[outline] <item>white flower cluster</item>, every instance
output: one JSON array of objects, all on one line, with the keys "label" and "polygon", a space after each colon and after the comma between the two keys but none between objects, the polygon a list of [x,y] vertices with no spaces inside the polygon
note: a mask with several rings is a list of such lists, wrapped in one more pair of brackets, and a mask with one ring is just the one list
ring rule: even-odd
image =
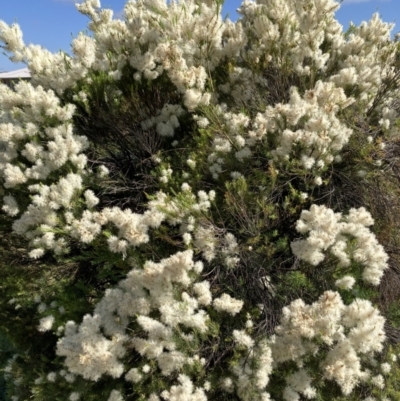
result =
[{"label": "white flower cluster", "polygon": [[[247,352],[245,357],[241,358],[236,366],[232,367],[231,371],[235,377],[236,393],[242,401],[271,401],[269,393],[265,389],[269,382],[269,377],[272,371],[273,365],[273,361],[271,349],[265,339],[258,342],[257,346]],[[223,381],[222,389],[228,392],[231,392],[230,387],[234,387],[233,382],[231,386],[226,386],[231,379],[228,377]],[[243,334],[237,333],[233,332],[236,342],[239,337],[243,338]]]},{"label": "white flower cluster", "polygon": [[243,306],[243,301],[234,299],[230,295],[226,294],[222,294],[221,297],[214,299],[213,305],[215,310],[219,312],[226,312],[232,315],[234,315],[240,312]]},{"label": "white flower cluster", "polygon": [[3,197],[3,203],[2,210],[8,215],[12,217],[16,216],[19,212],[19,208],[17,202],[13,196],[8,195]]},{"label": "white flower cluster", "polygon": [[179,119],[184,113],[184,109],[179,105],[165,104],[162,109],[156,116],[153,116],[146,120],[141,123],[142,128],[145,130],[155,127],[157,132],[160,136],[165,136],[170,137],[174,136],[175,129],[180,126]]},{"label": "white flower cluster", "polygon": [[[399,121],[399,115],[396,110],[391,107],[395,99],[391,97],[387,100],[388,105],[382,105],[382,109],[381,111],[382,117],[379,121],[380,125],[387,134],[390,137],[394,138],[400,136],[400,130],[396,122]],[[379,147],[383,150],[385,146],[385,143],[381,143]]]},{"label": "white flower cluster", "polygon": [[[74,106],[68,105],[61,107],[58,99],[52,91],[45,91],[40,87],[34,88],[31,84],[22,81],[16,85],[15,92],[4,85],[0,86],[0,100],[3,111],[0,118],[0,142],[4,150],[0,157],[0,177],[4,179],[4,188],[12,188],[25,183],[29,180],[44,180],[53,172],[69,162],[78,169],[82,170],[86,164],[86,157],[82,152],[87,148],[88,143],[85,137],[75,135],[69,122],[74,111]],[[53,124],[56,120],[58,125]]]},{"label": "white flower cluster", "polygon": [[45,185],[35,184],[28,187],[29,191],[36,195],[31,195],[32,202],[22,214],[20,218],[14,221],[13,225],[13,229],[17,234],[24,235],[31,240],[31,245],[35,248],[31,253],[31,257],[37,258],[43,255],[45,249],[50,249],[57,254],[66,253],[68,249],[66,241],[63,237],[56,238],[55,231],[60,224],[58,212],[60,208],[70,209],[73,197],[76,191],[82,189],[82,180],[80,175],[71,173],[65,177],[60,179],[57,184]]},{"label": "white flower cluster", "polygon": [[[35,249],[31,252],[31,256],[36,258],[42,256],[45,250],[53,250],[57,255],[68,251],[67,243],[68,235],[86,244],[92,243],[107,226],[113,231],[118,230],[107,239],[109,249],[113,252],[126,255],[129,247],[136,247],[149,241],[148,232],[150,228],[157,228],[164,220],[173,225],[181,224],[182,235],[195,229],[195,219],[193,215],[208,211],[215,196],[214,190],[208,194],[203,191],[199,191],[198,198],[189,190],[182,190],[182,199],[172,199],[160,191],[153,200],[148,203],[148,210],[142,214],[132,213],[130,209],[123,210],[117,207],[103,209],[99,212],[91,210],[98,204],[99,200],[91,190],[87,190],[82,194],[86,205],[89,209],[83,211],[80,217],[76,218],[71,210],[73,199],[83,190],[82,175],[71,173],[61,178],[56,184],[46,185],[35,184],[28,187],[29,191],[36,195],[31,195],[31,203],[19,219],[14,221],[13,228],[15,232],[28,238]],[[211,247],[209,237],[201,241],[201,226],[196,229],[196,239],[195,244],[205,255],[208,251],[210,261],[214,256],[216,239]],[[5,196],[3,210],[9,214],[15,214],[19,210],[15,199],[11,196]],[[234,253],[234,242],[230,246],[223,248],[228,256]],[[62,237],[57,238],[55,234],[57,230]],[[229,254],[228,249],[233,250]]]},{"label": "white flower cluster", "polygon": [[347,98],[342,88],[335,87],[333,83],[329,82],[318,81],[313,89],[306,91],[303,97],[299,94],[297,87],[291,87],[289,103],[284,104],[280,103],[273,106],[267,106],[264,113],[258,113],[253,120],[242,113],[236,114],[228,111],[226,105],[216,106],[215,111],[222,121],[213,140],[211,152],[208,157],[209,169],[216,180],[223,171],[227,156],[233,153],[236,160],[243,162],[252,156],[254,151],[261,141],[270,141],[273,137],[273,145],[270,150],[272,158],[271,162],[296,161],[300,167],[306,170],[314,170],[316,175],[316,185],[321,185],[322,181],[317,172],[332,162],[334,158],[348,142],[353,131],[340,121],[337,114],[355,101],[351,98]]},{"label": "white flower cluster", "polygon": [[[250,43],[245,54],[246,59],[252,61],[257,65],[272,65],[282,69],[290,65],[291,69],[302,75],[310,75],[333,69],[334,73],[329,79],[338,86],[345,88],[355,86],[360,92],[358,96],[365,104],[367,109],[370,105],[379,89],[380,84],[386,79],[393,76],[393,69],[387,67],[394,58],[396,53],[396,43],[390,41],[390,35],[393,25],[382,22],[376,13],[369,22],[364,22],[358,27],[353,26],[352,32],[345,38],[341,26],[335,18],[335,13],[339,6],[339,2],[332,0],[319,0],[290,2],[283,0],[274,0],[267,3],[260,1],[244,1],[238,11],[243,17],[240,22],[243,27],[243,36],[250,39]],[[329,43],[329,51],[325,53],[321,45]]]},{"label": "white flower cluster", "polygon": [[225,162],[225,157],[232,152],[235,151],[235,158],[240,161],[242,161],[252,155],[251,150],[248,145],[255,145],[251,142],[247,144],[248,140],[246,139],[247,135],[246,129],[248,128],[251,119],[242,113],[237,113],[229,112],[226,105],[217,105],[215,111],[223,123],[221,128],[215,136],[212,145],[212,150],[208,157],[209,169],[215,179],[217,179],[219,175],[223,170],[223,166]]},{"label": "white flower cluster", "polygon": [[[182,374],[178,376],[179,385],[173,385],[168,392],[167,390],[162,392],[161,396],[163,400],[172,401],[207,401],[208,399],[203,388],[195,388],[191,380],[188,376]],[[161,399],[158,397],[153,397],[148,401],[158,401]]]},{"label": "white flower cluster", "polygon": [[368,23],[364,22],[358,27],[352,26],[354,28],[346,40],[342,40],[340,46],[333,50],[333,55],[339,62],[339,72],[329,79],[340,87],[347,87],[352,85],[357,86],[360,91],[359,98],[365,102],[367,108],[371,105],[374,97],[378,91],[382,82],[393,75],[393,70],[387,67],[394,58],[396,53],[396,44],[390,40],[390,32],[393,28],[393,24],[384,23],[380,19],[378,14],[374,14],[373,18]]},{"label": "white flower cluster", "polygon": [[[104,374],[119,378],[125,371],[121,359],[125,354],[127,346],[131,346],[145,359],[155,361],[162,375],[168,376],[175,372],[180,372],[184,365],[202,362],[198,355],[190,355],[180,350],[176,337],[177,332],[181,332],[180,337],[189,344],[197,333],[207,333],[209,316],[201,306],[213,305],[216,311],[236,315],[242,308],[243,302],[224,294],[213,302],[209,281],[193,282],[200,270],[198,265],[202,262],[192,262],[193,252],[185,250],[157,263],[147,261],[143,268],[133,268],[125,280],[121,281],[117,288],[107,290],[104,297],[95,308],[93,316],[87,314],[79,326],[71,321],[66,324],[64,337],[59,340],[57,346],[57,354],[66,357],[65,362],[70,372],[81,375],[87,379],[96,381]],[[237,393],[244,401],[248,400],[246,389],[255,386],[265,397],[259,400],[268,399],[264,390],[268,383],[268,376],[271,371],[271,352],[265,341],[254,346],[254,341],[243,331],[236,330],[233,334],[239,346],[245,340],[247,347],[252,348],[252,363],[249,362],[248,355],[241,361],[241,367],[233,369],[232,373],[239,378]],[[179,379],[180,384],[160,394],[163,399],[170,400],[206,400],[204,390],[200,388],[194,389],[189,377],[180,374]],[[125,376],[126,380],[137,383],[145,378],[138,368],[131,368]],[[135,321],[142,332],[141,336],[129,336],[125,329],[131,321]],[[177,297],[175,289],[178,284],[182,289],[181,294]],[[188,332],[183,336],[179,327],[185,327]],[[150,317],[155,311],[159,314],[159,318]],[[249,365],[258,367],[249,372]],[[179,394],[188,398],[174,398]],[[153,399],[159,399],[155,394]]]},{"label": "white flower cluster", "polygon": [[120,391],[116,390],[112,390],[109,397],[107,401],[124,401],[123,397]]},{"label": "white flower cluster", "polygon": [[258,2],[244,1],[238,11],[243,15],[243,22],[248,36],[253,37],[258,46],[252,46],[248,56],[256,63],[261,63],[267,54],[267,62],[273,62],[283,69],[284,63],[289,63],[296,72],[303,75],[309,75],[313,69],[324,71],[329,60],[329,53],[324,53],[321,49],[321,44],[325,41],[331,42],[333,47],[338,47],[343,41],[341,34],[342,28],[333,15],[339,5],[335,0],[320,0],[301,2],[289,2],[282,0],[274,0],[267,3],[262,1]]},{"label": "white flower cluster", "polygon": [[50,315],[41,319],[40,322],[38,329],[38,330],[42,332],[49,331],[52,327],[54,323],[55,319],[54,316]]},{"label": "white flower cluster", "polygon": [[[182,186],[181,191],[177,197],[172,197],[161,191],[158,192],[153,199],[148,202],[149,209],[153,211],[159,211],[158,214],[163,213],[165,221],[169,224],[174,226],[179,224],[181,228],[181,234],[195,230],[196,220],[195,216],[198,216],[210,209],[211,203],[215,198],[215,191],[212,190],[207,193],[202,190],[198,191],[197,197],[192,191],[189,185],[184,183]],[[149,215],[153,215],[153,213],[149,213]]]},{"label": "white flower cluster", "polygon": [[89,28],[92,32],[93,37],[81,33],[72,43],[73,57],[62,53],[52,54],[38,46],[32,45],[25,46],[22,40],[22,33],[17,25],[9,26],[2,21],[0,28],[0,39],[7,43],[6,49],[11,52],[16,61],[26,61],[29,65],[34,82],[54,89],[59,93],[74,85],[77,80],[84,79],[89,69],[108,72],[111,78],[117,80],[121,78],[121,70],[125,65],[129,65],[136,70],[134,77],[138,82],[142,79],[153,80],[165,73],[176,88],[183,96],[183,103],[189,111],[199,106],[209,104],[210,94],[206,92],[207,70],[214,69],[225,55],[238,52],[240,41],[234,46],[234,40],[230,40],[230,48],[224,49],[222,45],[222,36],[226,25],[217,11],[217,5],[210,2],[202,4],[200,13],[198,2],[191,0],[167,5],[166,1],[150,2],[152,1],[127,2],[124,11],[124,20],[112,19],[112,10],[100,10],[100,3],[87,0],[77,6],[78,10],[90,18]]},{"label": "white flower cluster", "polygon": [[[308,306],[300,298],[283,309],[283,316],[280,324],[276,329],[276,335],[271,345],[273,359],[275,365],[291,360],[295,361],[299,367],[303,368],[304,359],[311,355],[321,355],[321,347],[325,344],[331,348],[324,359],[320,361],[320,367],[326,380],[335,380],[342,390],[343,394],[349,394],[360,381],[366,381],[369,377],[368,370],[361,371],[362,355],[369,355],[382,350],[385,338],[384,327],[385,320],[369,301],[358,299],[346,306],[337,292],[327,291],[314,303]],[[304,376],[305,372],[301,370],[294,376],[290,376],[287,380],[288,387],[285,400],[290,400],[289,394],[296,392],[311,395],[315,394],[310,378],[299,381],[297,376]]]},{"label": "white flower cluster", "polygon": [[126,341],[126,337],[122,335],[114,335],[110,341],[101,334],[100,328],[101,320],[99,316],[94,316],[86,315],[79,327],[72,321],[66,322],[64,336],[59,342],[57,349],[57,354],[61,356],[66,356],[65,363],[71,373],[80,374],[86,379],[97,380],[102,374],[107,373],[113,377],[119,377],[123,372],[123,365],[117,360],[125,354],[124,341]]},{"label": "white flower cluster", "polygon": [[[160,224],[163,220],[172,225],[180,225],[180,230],[183,240],[186,245],[192,244],[196,250],[199,250],[206,261],[211,262],[219,253],[223,258],[226,266],[230,268],[235,267],[239,260],[237,256],[238,252],[238,244],[234,235],[230,233],[225,234],[223,238],[218,237],[214,226],[209,224],[203,217],[204,213],[210,210],[211,204],[215,199],[215,191],[213,190],[206,192],[202,190],[198,191],[197,196],[193,193],[190,186],[185,182],[181,188],[181,192],[177,198],[171,198],[161,191],[157,193],[155,198],[148,203],[149,210],[146,214],[146,220],[151,217],[155,219],[156,216],[160,216]],[[154,223],[153,227],[159,226]]]},{"label": "white flower cluster", "polygon": [[[309,211],[304,209],[296,225],[296,230],[302,234],[308,234],[308,239],[296,240],[291,243],[292,252],[299,258],[313,265],[317,265],[325,259],[325,252],[329,252],[338,259],[342,266],[349,266],[352,260],[361,264],[365,267],[363,273],[363,280],[374,285],[378,285],[383,275],[384,270],[388,268],[388,256],[369,228],[374,222],[371,216],[364,208],[350,209],[348,215],[344,216],[340,213],[335,213],[330,209],[324,206],[312,205]],[[353,250],[348,244],[350,239],[355,239],[356,244]],[[339,282],[338,285],[342,284],[348,287],[353,285],[350,283],[346,284]]]},{"label": "white flower cluster", "polygon": [[150,227],[158,227],[164,219],[163,213],[151,209],[142,214],[133,213],[130,209],[123,210],[117,207],[103,209],[101,212],[91,212],[87,210],[84,211],[81,218],[72,220],[71,225],[71,235],[84,243],[90,243],[103,231],[103,227],[108,224],[118,229],[117,235],[110,236],[107,241],[110,251],[125,254],[128,246],[137,246],[145,243],[149,241],[148,231]]},{"label": "white flower cluster", "polygon": [[268,106],[263,114],[259,113],[255,119],[252,130],[248,134],[254,141],[262,139],[267,134],[277,134],[276,149],[272,149],[272,155],[276,160],[297,159],[304,169],[310,170],[314,167],[319,169],[332,162],[335,154],[339,152],[348,141],[353,131],[347,127],[338,119],[336,115],[340,108],[347,108],[354,100],[347,98],[342,88],[335,88],[333,84],[318,81],[313,89],[306,91],[302,99],[296,88],[291,88],[290,99],[287,104],[278,104],[274,106]]},{"label": "white flower cluster", "polygon": [[312,399],[316,397],[316,389],[311,386],[312,379],[305,369],[301,369],[287,377],[286,381],[287,385],[283,392],[283,400],[287,401],[299,400],[299,394],[303,394],[306,399]]},{"label": "white flower cluster", "polygon": [[[266,81],[261,75],[255,74],[252,70],[248,68],[236,66],[229,70],[228,81],[223,84],[219,85],[219,88],[222,93],[229,95],[237,101],[245,103],[251,100],[251,99],[254,94],[254,85],[265,85]],[[234,33],[238,39],[243,41],[245,37],[242,32],[242,29],[240,25],[235,25],[236,31]],[[228,28],[227,32],[232,32]],[[252,82],[252,86],[248,84]]]},{"label": "white flower cluster", "polygon": [[[11,216],[21,215],[13,224],[14,231],[29,238],[34,249],[30,255],[35,258],[40,257],[46,249],[51,249],[58,254],[66,251],[67,247],[64,239],[55,237],[53,228],[60,225],[58,210],[71,208],[75,194],[82,189],[82,178],[87,159],[83,151],[89,146],[86,137],[74,135],[71,121],[75,106],[68,104],[62,107],[59,99],[52,90],[44,90],[41,86],[33,87],[31,83],[20,81],[13,90],[4,85],[0,85],[0,100],[2,112],[0,116],[0,143],[3,151],[0,155],[0,174],[4,187],[10,191],[26,189],[31,203],[22,211],[13,195],[4,195],[2,210]],[[50,175],[56,173],[67,165],[71,172],[54,180],[52,184],[49,179]],[[93,195],[90,200],[97,203]]]},{"label": "white flower cluster", "polygon": [[[112,10],[99,9],[100,3],[88,0],[78,5],[78,10],[90,18],[89,28],[92,32],[92,36],[81,34],[72,42],[73,57],[62,53],[53,54],[35,45],[24,46],[20,28],[16,24],[9,26],[1,21],[0,28],[0,37],[15,61],[25,60],[29,65],[35,83],[50,87],[60,93],[80,79],[84,79],[89,69],[108,72],[113,79],[121,79],[121,69],[126,65],[133,67],[135,80],[154,80],[165,73],[172,83],[183,96],[183,102],[187,109],[191,110],[210,101],[210,93],[205,93],[205,84],[208,78],[206,71],[213,71],[226,57],[235,59],[241,51],[243,58],[256,64],[274,65],[277,69],[289,66],[303,76],[335,66],[337,73],[330,79],[339,86],[358,84],[362,97],[369,101],[377,91],[380,83],[393,72],[380,67],[395,57],[396,45],[389,43],[392,25],[383,23],[376,14],[369,23],[363,23],[352,32],[346,40],[343,36],[341,25],[335,19],[335,12],[340,5],[335,0],[321,0],[294,2],[275,0],[268,3],[244,1],[238,11],[244,17],[235,24],[228,20],[223,21],[214,3],[208,1],[200,6],[193,0],[177,3],[137,1],[129,1],[124,8],[124,20],[112,19]],[[246,90],[250,81],[262,82],[263,78],[258,74],[254,75],[249,68],[234,67],[229,74],[229,81],[219,89],[245,100],[251,95]],[[165,127],[158,127],[166,135],[172,135],[174,123],[167,122]],[[323,52],[323,43],[330,43],[330,52]],[[249,43],[244,50],[244,43]]]},{"label": "white flower cluster", "polygon": [[[196,283],[193,289],[194,297],[187,292],[192,287],[193,281],[189,273],[195,269],[196,263],[192,261],[193,254],[191,250],[176,254],[157,263],[147,261],[143,268],[134,268],[117,288],[107,290],[104,297],[95,308],[93,316],[87,314],[79,327],[73,322],[67,322],[65,330],[65,336],[58,341],[57,354],[66,357],[65,362],[70,371],[91,380],[96,380],[106,373],[114,377],[120,377],[124,371],[123,366],[119,360],[125,353],[124,343],[131,344],[140,355],[151,360],[156,360],[161,373],[167,376],[172,372],[191,362],[186,355],[179,351],[174,339],[174,329],[181,325],[193,331],[206,332],[208,315],[199,305],[211,303],[211,294],[208,283]],[[126,330],[128,323],[135,320],[146,336],[140,337],[127,337]],[[179,284],[184,290],[178,299],[174,294],[174,287]],[[160,315],[159,321],[151,317],[150,313],[157,310]],[[187,342],[192,338],[188,335]],[[102,335],[102,329],[106,336]]]}]

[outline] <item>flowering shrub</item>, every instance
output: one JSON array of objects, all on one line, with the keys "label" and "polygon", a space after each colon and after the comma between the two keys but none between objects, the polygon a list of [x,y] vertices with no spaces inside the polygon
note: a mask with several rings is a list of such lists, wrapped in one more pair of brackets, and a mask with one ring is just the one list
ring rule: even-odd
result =
[{"label": "flowering shrub", "polygon": [[345,32],[333,16],[339,5],[335,0],[245,0],[239,10],[241,18],[235,23],[221,17],[221,1],[128,0],[122,19],[113,19],[112,10],[101,9],[99,0],[86,0],[76,8],[89,18],[90,35],[80,34],[72,41],[72,55],[51,53],[36,45],[25,45],[19,26],[0,23],[0,37],[12,60],[27,62],[33,81],[18,83],[13,90],[0,85],[0,146],[2,283],[1,315],[5,324],[0,333],[10,342],[4,369],[9,400],[205,401],[332,400],[394,400],[400,396],[398,357],[400,337],[400,322],[395,312],[400,305],[399,201],[399,129],[400,125],[398,43],[389,36],[392,28],[377,17]]}]

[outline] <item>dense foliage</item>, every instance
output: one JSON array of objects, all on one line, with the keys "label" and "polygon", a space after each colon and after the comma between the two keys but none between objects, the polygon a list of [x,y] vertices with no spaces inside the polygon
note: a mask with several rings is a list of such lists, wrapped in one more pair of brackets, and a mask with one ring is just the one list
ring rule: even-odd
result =
[{"label": "dense foliage", "polygon": [[221,0],[128,0],[122,19],[113,19],[112,10],[101,9],[99,0],[86,0],[76,8],[89,17],[88,34],[81,33],[72,43],[73,54],[52,54],[39,46],[24,44],[19,26],[0,23],[0,38],[11,59],[29,65],[32,82],[21,81],[12,89],[0,84],[0,189],[2,213],[0,217],[1,361],[4,373],[4,396],[6,400],[65,401],[199,401],[400,400],[400,213],[400,162],[399,43],[390,36],[392,27],[374,15],[371,20],[344,32],[334,16],[339,4],[333,0],[245,0],[239,10],[241,18],[235,23],[221,17]]}]

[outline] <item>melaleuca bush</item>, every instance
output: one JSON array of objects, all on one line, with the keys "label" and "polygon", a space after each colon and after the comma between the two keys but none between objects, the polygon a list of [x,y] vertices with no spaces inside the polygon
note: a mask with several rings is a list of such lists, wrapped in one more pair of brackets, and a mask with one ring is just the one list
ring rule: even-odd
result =
[{"label": "melaleuca bush", "polygon": [[[355,394],[362,385],[383,389],[384,379],[369,360],[384,350],[384,317],[362,293],[379,284],[388,266],[388,256],[370,227],[375,221],[362,205],[332,204],[335,190],[326,189],[352,149],[354,138],[362,138],[353,176],[363,179],[361,156],[374,160],[375,173],[379,174],[379,160],[395,143],[398,133],[396,43],[390,40],[390,27],[376,16],[345,34],[333,15],[339,5],[334,0],[303,0],[243,1],[238,22],[222,19],[219,1],[128,0],[122,19],[113,19],[112,10],[101,9],[99,0],[87,0],[76,6],[89,20],[90,35],[81,33],[72,41],[72,54],[53,54],[35,45],[25,45],[19,27],[0,22],[0,38],[13,60],[27,62],[32,75],[32,83],[20,82],[12,89],[0,87],[0,178],[2,182],[2,209],[34,263],[67,265],[65,294],[49,290],[47,295],[71,302],[39,302],[32,318],[37,335],[53,336],[52,365],[37,378],[27,377],[24,390],[16,385],[14,393],[43,399],[56,390],[72,401],[82,399],[169,401],[241,400],[254,401],[312,399],[325,396],[328,383],[338,396]],[[66,288],[82,291],[83,299],[73,305]],[[305,283],[286,285],[292,277],[305,277]],[[374,131],[360,134],[361,126],[370,124]]]}]

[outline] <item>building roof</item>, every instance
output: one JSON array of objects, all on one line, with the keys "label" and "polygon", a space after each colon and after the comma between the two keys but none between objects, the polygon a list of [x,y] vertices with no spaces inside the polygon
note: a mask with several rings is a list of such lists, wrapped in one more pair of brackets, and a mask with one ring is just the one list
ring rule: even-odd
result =
[{"label": "building roof", "polygon": [[26,78],[30,78],[31,76],[29,71],[28,68],[22,68],[24,69],[13,70],[15,71],[4,72],[0,73],[0,79],[11,79]]}]

